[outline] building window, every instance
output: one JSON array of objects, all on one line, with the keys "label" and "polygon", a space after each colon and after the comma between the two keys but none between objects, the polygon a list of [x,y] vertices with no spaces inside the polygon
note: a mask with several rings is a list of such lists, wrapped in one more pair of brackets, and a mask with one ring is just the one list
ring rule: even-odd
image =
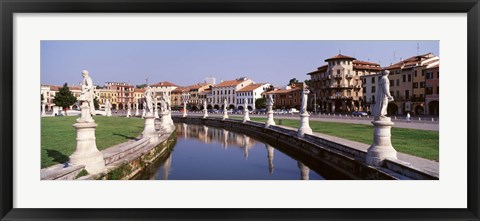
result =
[{"label": "building window", "polygon": [[394,80],[390,80],[390,84],[391,86],[395,86],[394,83],[396,82]]},{"label": "building window", "polygon": [[340,75],[340,70],[337,70],[337,75]]},{"label": "building window", "polygon": [[403,77],[403,82],[406,82],[406,75],[401,76]]},{"label": "building window", "polygon": [[414,77],[417,77],[417,70],[415,70],[414,73]]},{"label": "building window", "polygon": [[399,86],[399,79],[396,80],[396,85]]},{"label": "building window", "polygon": [[371,87],[371,92],[374,93],[376,92],[376,87],[374,86]]},{"label": "building window", "polygon": [[413,88],[418,88],[418,83],[416,82],[413,83]]},{"label": "building window", "polygon": [[411,74],[408,74],[408,82],[411,82]]},{"label": "building window", "polygon": [[407,99],[407,101],[410,97],[409,90],[406,90],[405,93],[405,99]]},{"label": "building window", "polygon": [[425,88],[425,82],[420,82],[420,88]]},{"label": "building window", "polygon": [[372,84],[375,83],[375,77],[373,77],[372,76],[371,81]]}]

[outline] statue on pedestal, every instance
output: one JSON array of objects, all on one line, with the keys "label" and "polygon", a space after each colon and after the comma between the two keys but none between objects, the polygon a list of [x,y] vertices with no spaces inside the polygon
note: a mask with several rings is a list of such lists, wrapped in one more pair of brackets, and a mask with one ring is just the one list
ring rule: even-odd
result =
[{"label": "statue on pedestal", "polygon": [[389,86],[389,82],[388,78],[389,70],[382,71],[382,76],[378,82],[378,89],[376,93],[376,102],[372,110],[372,114],[374,117],[374,121],[371,122],[374,126],[374,136],[373,143],[367,151],[366,162],[367,164],[375,166],[381,166],[384,159],[397,159],[397,152],[393,147],[391,143],[391,127],[395,124],[389,119],[391,118],[386,117],[387,113],[388,102],[393,101],[393,97],[390,95]]}]

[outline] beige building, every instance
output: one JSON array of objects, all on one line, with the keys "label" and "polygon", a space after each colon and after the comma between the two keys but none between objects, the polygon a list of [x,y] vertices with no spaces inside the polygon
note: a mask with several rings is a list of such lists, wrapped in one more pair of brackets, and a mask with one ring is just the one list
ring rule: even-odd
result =
[{"label": "beige building", "polygon": [[214,109],[221,109],[224,104],[224,99],[226,99],[230,109],[231,108],[237,108],[237,103],[236,92],[242,88],[249,85],[254,83],[252,80],[245,77],[240,77],[240,78],[233,80],[224,81],[220,83],[215,85],[212,87],[211,104]]},{"label": "beige building", "polygon": [[364,95],[362,90],[363,86],[362,76],[377,74],[381,71],[380,65],[375,63],[357,60],[353,57],[352,57],[339,54],[326,60],[327,64],[320,67],[315,71],[308,73],[311,77],[312,93],[312,101],[309,102],[310,108],[308,109],[313,109],[313,105],[317,105],[317,110],[321,110],[323,112],[349,112],[364,109]]},{"label": "beige building", "polygon": [[406,113],[417,114],[425,114],[424,98],[425,90],[425,80],[424,69],[429,65],[439,63],[439,58],[431,53],[419,55],[408,58],[384,68],[384,70],[389,70],[390,72],[389,78],[390,82],[390,90],[394,98],[394,102],[389,103],[388,110],[388,114],[392,115],[396,114],[405,115]]}]

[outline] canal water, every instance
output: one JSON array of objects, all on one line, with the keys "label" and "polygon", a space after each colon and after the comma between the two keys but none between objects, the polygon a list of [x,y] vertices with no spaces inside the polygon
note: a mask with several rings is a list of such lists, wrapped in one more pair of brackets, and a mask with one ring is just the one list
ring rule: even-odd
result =
[{"label": "canal water", "polygon": [[273,146],[241,133],[230,131],[223,129],[198,125],[194,125],[182,123],[176,123],[177,141],[171,152],[159,160],[136,179],[165,180],[321,180],[325,178],[309,168],[303,163],[280,151]]}]

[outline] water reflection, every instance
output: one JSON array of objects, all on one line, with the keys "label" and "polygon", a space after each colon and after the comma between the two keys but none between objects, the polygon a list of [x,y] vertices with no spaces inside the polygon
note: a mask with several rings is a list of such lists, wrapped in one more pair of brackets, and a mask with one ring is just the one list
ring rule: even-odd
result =
[{"label": "water reflection", "polygon": [[298,180],[299,178],[303,180],[316,180],[324,178],[315,172],[310,170],[307,166],[280,151],[276,150],[274,146],[259,141],[247,135],[222,129],[200,125],[190,125],[183,123],[176,123],[177,142],[171,153],[159,163],[148,178],[159,180],[273,180]]}]

